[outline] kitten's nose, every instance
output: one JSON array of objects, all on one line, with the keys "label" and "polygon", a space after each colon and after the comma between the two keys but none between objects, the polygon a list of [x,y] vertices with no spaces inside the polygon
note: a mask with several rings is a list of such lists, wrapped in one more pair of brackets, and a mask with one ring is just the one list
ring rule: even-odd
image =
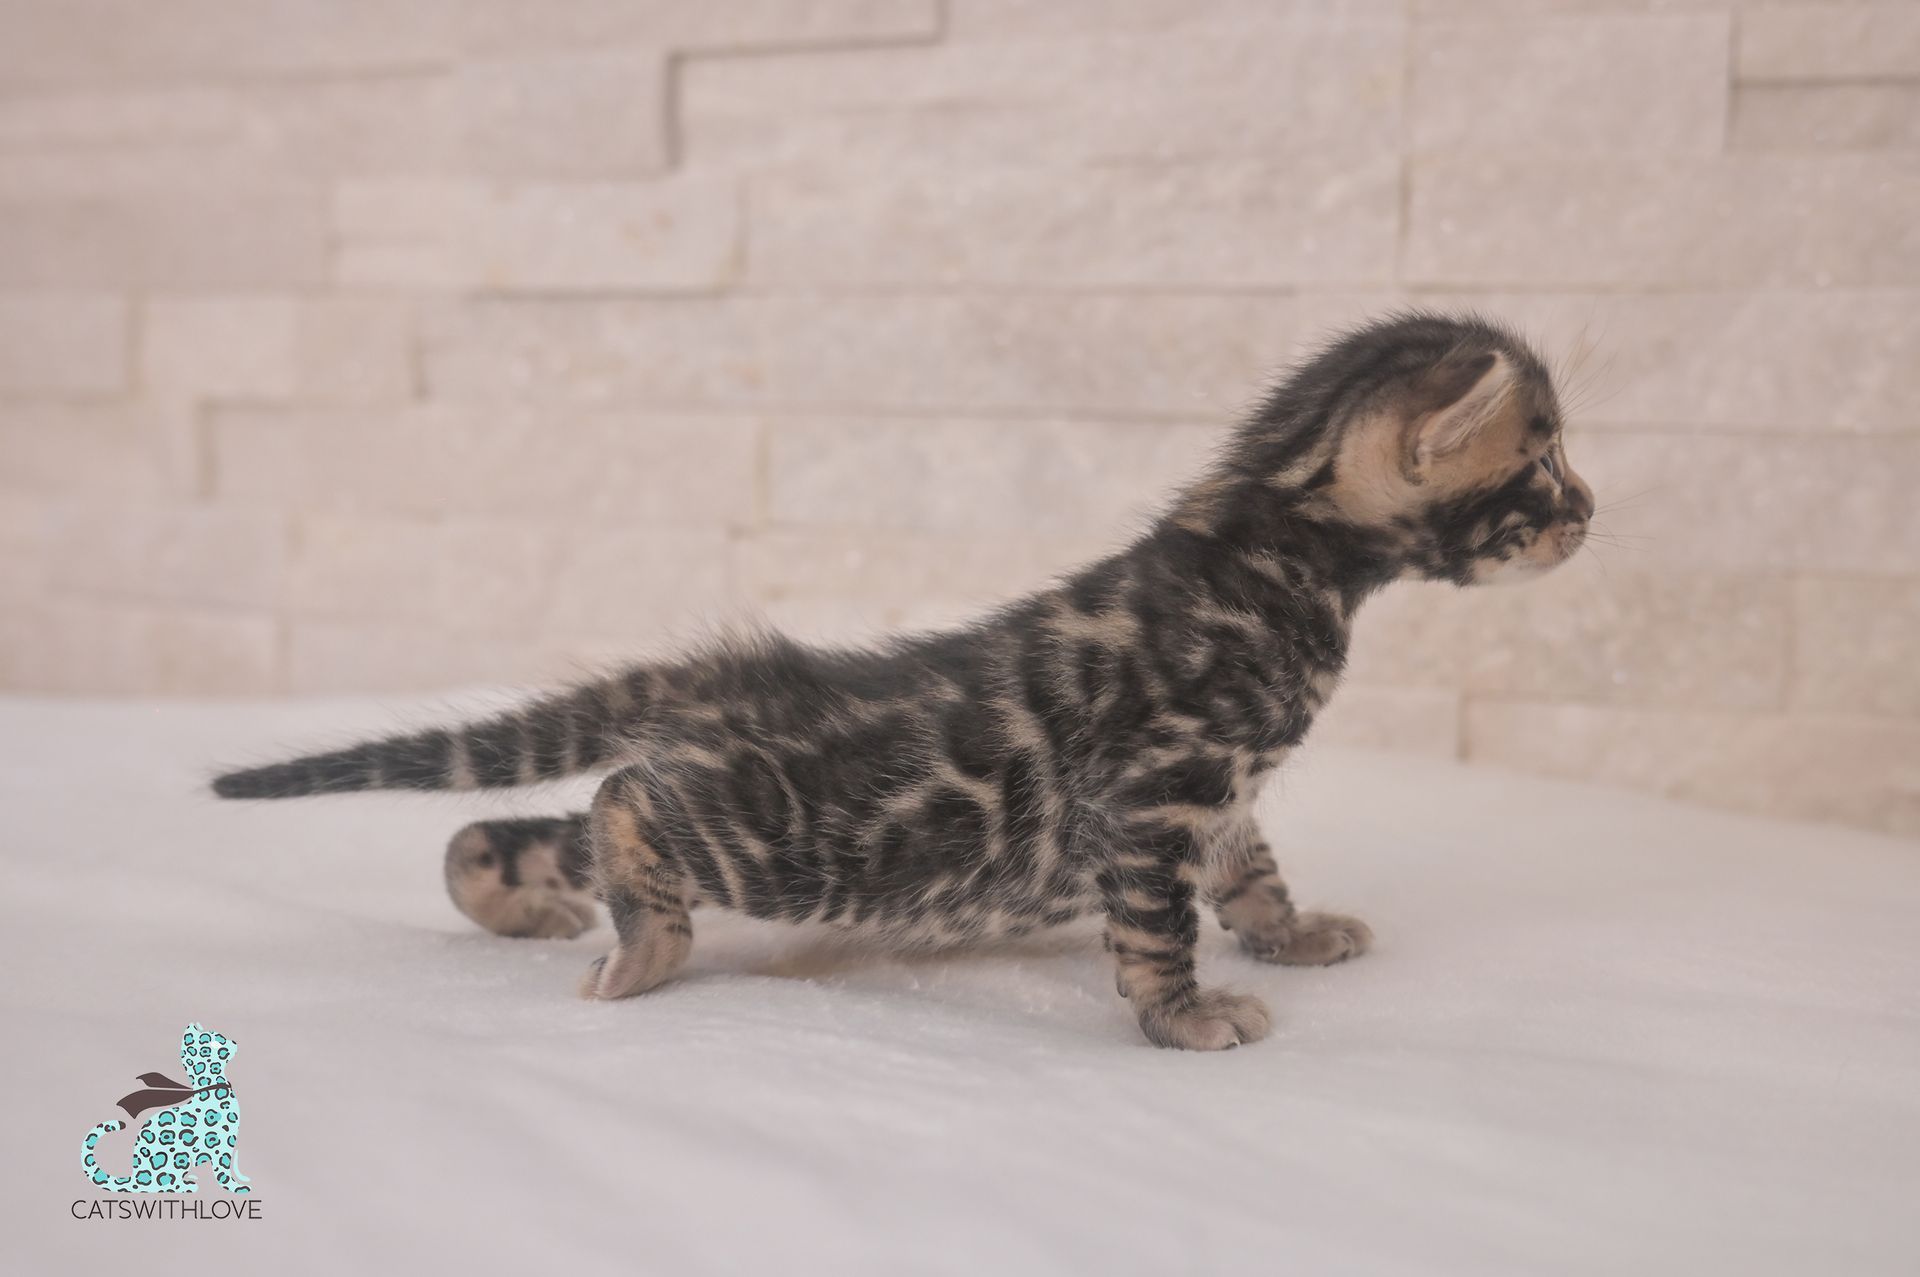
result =
[{"label": "kitten's nose", "polygon": [[1571,517],[1584,523],[1591,518],[1595,508],[1594,498],[1589,487],[1576,477],[1569,475],[1566,486],[1566,499]]}]

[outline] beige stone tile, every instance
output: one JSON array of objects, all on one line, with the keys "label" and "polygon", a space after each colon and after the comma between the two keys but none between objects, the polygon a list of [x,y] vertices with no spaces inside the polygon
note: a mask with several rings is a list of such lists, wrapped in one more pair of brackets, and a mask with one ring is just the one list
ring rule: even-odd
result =
[{"label": "beige stone tile", "polygon": [[52,572],[54,549],[49,530],[48,508],[45,502],[14,492],[0,491],[0,605],[9,610],[44,601]]},{"label": "beige stone tile", "polygon": [[515,187],[480,202],[457,249],[465,269],[461,281],[492,290],[706,290],[730,281],[737,274],[740,194],[731,182],[679,179],[672,182]]},{"label": "beige stone tile", "polygon": [[705,0],[650,0],[643,5],[627,0],[543,0],[538,5],[516,0],[464,0],[453,16],[459,47],[470,52],[492,53],[557,48],[592,48],[615,44],[642,44],[705,51],[755,52],[848,44],[853,46],[932,39],[940,30],[939,0],[731,0],[720,6]]},{"label": "beige stone tile", "polygon": [[456,399],[725,404],[1141,414],[1189,422],[1236,420],[1289,361],[1302,355],[1332,327],[1413,305],[1489,313],[1519,325],[1563,370],[1562,387],[1576,425],[1806,430],[1910,431],[1920,380],[1920,292],[1874,289],[1657,294],[1305,293],[1293,297],[1181,294],[745,297],[696,302],[488,302],[438,311],[429,326],[428,381],[433,393]]},{"label": "beige stone tile", "polygon": [[230,140],[233,132],[232,96],[226,90],[201,86],[183,86],[152,89],[107,88],[89,91],[51,91],[0,98],[0,151],[73,150],[96,157],[101,148],[159,148]]},{"label": "beige stone tile", "polygon": [[695,632],[728,613],[736,601],[731,579],[731,548],[725,529],[690,527],[582,531],[568,538],[553,576],[550,601],[543,617],[543,631],[552,639],[610,639],[632,644]]},{"label": "beige stone tile", "polygon": [[734,278],[739,246],[739,193],[732,182],[690,179],[654,182],[533,183],[492,186],[462,181],[409,178],[344,183],[336,191],[333,216],[343,240],[336,273],[343,284],[403,287],[424,285],[495,292],[588,292],[708,290]]},{"label": "beige stone tile", "polygon": [[209,74],[240,75],[337,72],[415,66],[443,57],[447,50],[447,22],[454,0],[277,0],[271,7],[223,0],[172,0],[160,7],[147,0],[64,0],[52,5],[35,0],[5,0],[0,6],[0,27],[11,35],[0,47],[0,81],[12,86],[165,83]]},{"label": "beige stone tile", "polygon": [[1557,368],[1561,394],[1575,427],[1629,425],[1694,431],[1705,426],[1761,431],[1911,431],[1915,422],[1912,405],[1920,395],[1920,293],[1895,289],[1784,291],[1655,293],[1651,294],[1432,294],[1374,298],[1365,309],[1375,315],[1407,302],[1445,310],[1473,310],[1499,317],[1525,332]]},{"label": "beige stone tile", "polygon": [[[457,174],[455,139],[457,119],[447,74],[427,71],[365,77],[250,81],[205,89],[109,88],[13,99],[20,117],[16,145],[0,144],[8,160],[0,178],[8,188],[56,194],[132,187],[163,188],[192,173],[201,183],[240,189],[268,183],[296,184],[404,173]],[[132,123],[149,110],[159,115],[157,123],[144,129]],[[193,94],[187,108],[175,104],[185,94]]]},{"label": "beige stone tile", "polygon": [[1817,715],[1754,715],[1469,700],[1466,715],[1467,758],[1549,775],[1602,781],[1771,816],[1847,822],[1907,835],[1920,834],[1920,723]]},{"label": "beige stone tile", "polygon": [[1920,83],[1824,84],[1747,84],[1734,86],[1729,145],[1735,151],[1827,152],[1856,149],[1920,149]]},{"label": "beige stone tile", "polygon": [[1176,284],[1222,287],[1385,282],[1392,274],[1398,225],[1399,167],[1397,160],[1322,156],[1273,165],[1247,161],[944,171],[905,179],[827,172],[767,179],[751,186],[748,280],[784,285],[841,286],[955,283],[1029,287]]},{"label": "beige stone tile", "polygon": [[1515,148],[1563,154],[1569,151],[1663,151],[1713,155],[1724,140],[1730,36],[1725,14],[1703,12],[1668,15],[1608,14],[1489,21],[1480,16],[1420,23],[1413,27],[1409,111],[1413,145],[1421,150],[1464,150],[1453,162],[1468,165],[1476,148]]},{"label": "beige stone tile", "polygon": [[140,183],[115,189],[32,192],[13,188],[0,165],[0,286],[130,289],[143,288],[246,288],[317,284],[325,277],[328,253],[325,200],[317,189],[298,182],[271,181],[234,187],[219,181],[194,180],[178,172],[162,184]]},{"label": "beige stone tile", "polygon": [[0,296],[0,394],[15,396],[87,396],[113,394],[126,388],[128,371],[129,309],[124,299],[108,294],[69,294],[52,292]]},{"label": "beige stone tile", "polygon": [[456,153],[461,171],[515,179],[623,179],[662,172],[671,162],[666,116],[668,101],[666,55],[659,49],[623,47],[611,49],[524,55],[466,63],[455,71],[451,93]]},{"label": "beige stone tile", "polygon": [[[1308,335],[1410,306],[1490,315],[1519,329],[1552,364],[1575,436],[1575,464],[1585,428],[1639,427],[1686,432],[1708,427],[1740,432],[1912,432],[1915,419],[1912,406],[1920,396],[1920,290],[1870,289],[1660,291],[1655,293],[1386,292],[1300,295],[1295,300],[1299,330]],[[1274,358],[1297,353],[1298,339]]]},{"label": "beige stone tile", "polygon": [[275,684],[275,621],[264,615],[223,612],[197,612],[92,602],[52,602],[0,612],[0,686],[26,691],[102,695],[220,695],[261,693]]},{"label": "beige stone tile", "polygon": [[387,292],[443,292],[455,288],[450,282],[457,273],[444,241],[439,239],[421,240],[361,240],[342,243],[335,254],[332,274],[333,282],[349,290],[364,286],[372,290]]},{"label": "beige stone tile", "polygon": [[1920,506],[1912,495],[1920,481],[1920,437],[1767,438],[1707,435],[1592,434],[1581,440],[1576,465],[1598,494],[1600,526],[1622,539],[1611,563],[1741,572],[1808,572],[1910,574],[1920,568]]},{"label": "beige stone tile", "polygon": [[949,37],[958,40],[1003,38],[1014,35],[1076,36],[1105,28],[1162,30],[1188,24],[1271,20],[1277,16],[1300,18],[1397,18],[1405,12],[1406,0],[961,0],[950,7]]},{"label": "beige stone tile", "polygon": [[278,602],[288,534],[284,517],[269,513],[198,507],[63,502],[49,512],[48,534],[56,561],[52,584],[63,594],[197,606],[269,609]]},{"label": "beige stone tile", "polygon": [[460,172],[458,141],[463,115],[450,68],[422,65],[379,75],[362,74],[334,79],[253,79],[229,86],[225,109],[239,155],[249,167],[287,172],[313,179],[356,179],[424,173],[445,174]]},{"label": "beige stone tile", "polygon": [[768,512],[775,523],[848,528],[889,528],[957,532],[1033,531],[1053,535],[1126,534],[1145,525],[1176,485],[1203,470],[1221,436],[1215,428],[1051,421],[777,418],[768,420]]},{"label": "beige stone tile", "polygon": [[1873,713],[1920,719],[1920,582],[1910,576],[1904,579],[1838,578],[1803,579],[1795,583],[1794,706],[1812,713]]},{"label": "beige stone tile", "polygon": [[728,539],[724,529],[689,527],[626,528],[578,527],[552,521],[489,519],[415,520],[363,515],[329,515],[303,519],[298,554],[289,587],[289,605],[297,615],[480,635],[494,640],[535,641],[546,651],[598,643],[612,648],[697,630],[704,621],[732,608]]},{"label": "beige stone tile", "polygon": [[1344,682],[1313,724],[1306,748],[1329,744],[1401,750],[1448,758],[1457,757],[1460,750],[1462,695],[1453,689],[1372,686]]},{"label": "beige stone tile", "polygon": [[821,157],[893,171],[988,163],[1006,165],[1233,156],[1271,161],[1280,155],[1308,152],[1349,156],[1358,164],[1398,149],[1405,35],[1404,23],[1281,15],[1183,24],[1160,30],[1068,30],[1046,35],[956,41],[929,48],[837,51],[780,59],[693,60],[683,68],[679,116],[686,157],[695,165],[812,167]]},{"label": "beige stone tile", "polygon": [[412,241],[444,238],[447,225],[466,214],[466,208],[486,188],[476,183],[456,180],[446,175],[429,173],[344,181],[333,190],[331,205],[333,230],[346,241]]},{"label": "beige stone tile", "polygon": [[454,400],[725,405],[780,408],[1074,411],[1148,414],[1190,422],[1237,417],[1283,361],[1318,333],[1298,300],[1284,297],[1112,294],[878,295],[853,296],[746,296],[693,301],[481,302],[437,312],[430,323],[425,361],[429,394]]},{"label": "beige stone tile", "polygon": [[1920,9],[1902,0],[1883,0],[1877,3],[1804,3],[1754,4],[1741,13],[1736,29],[1736,73],[1742,81],[1822,81],[1877,78],[1920,77]]},{"label": "beige stone tile", "polygon": [[1648,573],[1585,555],[1548,576],[1516,586],[1463,590],[1447,585],[1412,582],[1392,586],[1365,606],[1356,624],[1350,671],[1362,683],[1461,687],[1469,692],[1586,701],[1730,708],[1777,708],[1785,702],[1790,644],[1790,603],[1787,583],[1763,577]]},{"label": "beige stone tile", "polygon": [[461,517],[439,520],[354,513],[306,516],[299,521],[285,604],[295,615],[411,624],[498,637],[525,637],[540,629],[550,601],[552,576],[559,562],[564,529],[558,522]]},{"label": "beige stone tile", "polygon": [[894,533],[883,535],[809,531],[768,531],[735,541],[733,578],[742,597],[769,606],[810,599],[836,603],[875,601],[893,609],[879,614],[886,625],[900,624],[916,607],[960,608],[969,612],[995,605],[1040,587],[1119,544],[1089,537],[1076,539]]},{"label": "beige stone tile", "polygon": [[658,173],[666,168],[664,53],[642,47],[522,56],[336,78],[246,79],[215,88],[107,89],[0,100],[0,153],[10,153],[16,183],[29,175],[45,185],[112,174],[155,181],[186,166],[257,178],[266,173],[310,180],[481,177],[503,179],[618,179]]},{"label": "beige stone tile", "polygon": [[281,398],[292,392],[297,378],[296,357],[297,301],[286,295],[225,295],[151,298],[142,305],[140,367],[142,390],[159,395],[198,398]]},{"label": "beige stone tile", "polygon": [[192,417],[179,408],[147,405],[90,405],[22,402],[0,404],[0,490],[29,494],[90,493],[148,497],[191,493],[197,480],[194,469],[197,459]]},{"label": "beige stone tile", "polygon": [[340,512],[362,510],[430,516],[454,512],[609,524],[746,523],[754,518],[756,423],[734,418],[634,416],[607,412],[495,409],[433,405],[401,410],[227,410],[213,414],[218,495],[238,503]]},{"label": "beige stone tile", "polygon": [[1417,17],[1475,17],[1504,19],[1550,15],[1570,15],[1594,13],[1673,13],[1707,11],[1739,13],[1753,8],[1787,3],[1821,5],[1854,4],[1860,0],[1411,0],[1412,13]]},{"label": "beige stone tile", "polygon": [[415,390],[416,307],[403,296],[334,296],[303,298],[295,314],[294,351],[294,395],[303,402],[363,404],[391,404],[412,398]]},{"label": "beige stone tile", "polygon": [[1440,286],[1646,287],[1672,289],[1693,286],[1899,286],[1920,284],[1920,162],[1892,154],[1815,157],[1736,156],[1717,161],[1625,155],[1511,159],[1481,154],[1466,164],[1457,156],[1432,156],[1413,165],[1404,277]]},{"label": "beige stone tile", "polygon": [[[407,519],[369,513],[303,515],[296,520],[284,597],[286,611],[300,618],[358,619],[427,625],[444,622],[441,583],[449,558],[440,520]],[[502,565],[494,565],[496,579],[510,575]],[[520,619],[525,613],[516,611],[511,618],[488,618],[495,622]],[[530,599],[525,612],[537,610],[540,599]],[[506,624],[493,624],[489,631],[513,628]]]},{"label": "beige stone tile", "polygon": [[[0,80],[16,91],[37,89],[61,100],[14,114],[0,105],[0,147],[17,133],[38,141],[174,142],[223,135],[230,121],[228,88],[274,100],[282,108],[265,117],[287,139],[347,141],[365,156],[392,155],[430,137],[444,143],[448,118],[433,97],[391,97],[410,78],[423,85],[428,75],[460,65],[463,54],[498,60],[574,51],[589,56],[611,49],[749,50],[928,38],[938,30],[937,0],[698,0],[547,0],[530,5],[518,0],[283,0],[270,10],[228,0],[170,0],[163,14],[146,0],[65,0],[52,7],[33,0],[0,3],[0,26],[13,36],[0,51]],[[396,109],[387,113],[387,141],[365,125],[382,114],[344,90],[360,90]],[[556,81],[537,69],[529,87],[544,94]],[[334,145],[309,150],[314,157],[340,154]],[[573,141],[592,147],[603,145],[584,131]]]},{"label": "beige stone tile", "polygon": [[455,140],[460,119],[451,76],[446,68],[420,68],[329,78],[242,78],[224,83],[155,87],[127,84],[0,99],[0,149],[9,149],[13,182],[29,180],[51,187],[108,179],[157,183],[184,172],[219,174],[239,183],[269,176],[308,181],[419,172],[458,172]]},{"label": "beige stone tile", "polygon": [[533,643],[483,634],[404,624],[295,618],[290,624],[286,689],[297,694],[413,692],[472,687],[498,687],[560,680],[571,672],[568,660]]},{"label": "beige stone tile", "polygon": [[956,627],[982,615],[988,606],[978,601],[931,599],[890,601],[873,597],[797,595],[749,605],[735,628],[750,630],[768,628],[804,643],[831,648],[866,647],[899,635],[937,632]]}]

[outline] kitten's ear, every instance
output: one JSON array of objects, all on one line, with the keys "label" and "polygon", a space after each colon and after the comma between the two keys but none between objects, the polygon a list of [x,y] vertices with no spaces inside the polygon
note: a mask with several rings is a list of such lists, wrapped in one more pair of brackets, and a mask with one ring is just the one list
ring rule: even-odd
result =
[{"label": "kitten's ear", "polygon": [[1513,387],[1513,367],[1505,357],[1491,351],[1473,355],[1452,357],[1441,361],[1419,379],[1413,390],[1413,414],[1408,437],[1407,460],[1416,472],[1425,468],[1434,458],[1443,456],[1465,445],[1495,416]]}]

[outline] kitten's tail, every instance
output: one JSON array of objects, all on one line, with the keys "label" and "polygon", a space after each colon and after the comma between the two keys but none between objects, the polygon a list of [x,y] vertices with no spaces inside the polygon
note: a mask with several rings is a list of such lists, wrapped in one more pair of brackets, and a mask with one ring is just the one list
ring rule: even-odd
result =
[{"label": "kitten's tail", "polygon": [[95,1125],[85,1138],[83,1145],[83,1170],[94,1185],[107,1191],[125,1192],[134,1191],[135,1181],[132,1175],[120,1176],[112,1175],[99,1165],[94,1151],[102,1135],[120,1130],[125,1124],[116,1119]]},{"label": "kitten's tail", "polygon": [[469,790],[527,785],[592,770],[610,760],[653,702],[653,681],[645,669],[637,668],[469,725],[396,736],[288,761],[223,774],[212,780],[213,793],[229,799],[262,799],[377,790]]}]

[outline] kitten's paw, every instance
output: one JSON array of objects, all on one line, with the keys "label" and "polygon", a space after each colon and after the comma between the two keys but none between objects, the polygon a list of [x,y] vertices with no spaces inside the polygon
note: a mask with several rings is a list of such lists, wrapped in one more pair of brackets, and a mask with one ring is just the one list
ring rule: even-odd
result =
[{"label": "kitten's paw", "polygon": [[572,939],[592,929],[596,922],[594,910],[588,898],[556,892],[529,900],[522,914],[519,926],[502,934],[523,938],[556,939]]},{"label": "kitten's paw", "polygon": [[1139,1020],[1146,1037],[1157,1046],[1193,1050],[1222,1050],[1263,1039],[1271,1030],[1271,1019],[1267,1006],[1256,997],[1219,990],[1198,990],[1183,1000],[1143,1011]]},{"label": "kitten's paw", "polygon": [[1273,930],[1251,930],[1240,933],[1242,947],[1257,960],[1287,965],[1331,965],[1365,953],[1371,947],[1373,938],[1370,928],[1358,919],[1342,915],[1310,912],[1295,915],[1284,928]]},{"label": "kitten's paw", "polygon": [[580,996],[594,1000],[611,1000],[629,997],[650,991],[669,979],[685,961],[690,947],[690,933],[682,929],[661,928],[630,943],[620,945],[607,955],[593,962],[580,985]]},{"label": "kitten's paw", "polygon": [[494,934],[516,938],[571,939],[591,929],[597,921],[593,897],[583,886],[570,885],[560,865],[558,847],[548,840],[525,845],[496,842],[497,822],[478,822],[460,831],[449,845],[445,867],[446,879],[453,902],[463,913]]},{"label": "kitten's paw", "polygon": [[607,960],[606,955],[593,960],[582,978],[578,988],[579,997],[590,1000],[599,1000],[603,998],[599,988],[602,974]]}]

